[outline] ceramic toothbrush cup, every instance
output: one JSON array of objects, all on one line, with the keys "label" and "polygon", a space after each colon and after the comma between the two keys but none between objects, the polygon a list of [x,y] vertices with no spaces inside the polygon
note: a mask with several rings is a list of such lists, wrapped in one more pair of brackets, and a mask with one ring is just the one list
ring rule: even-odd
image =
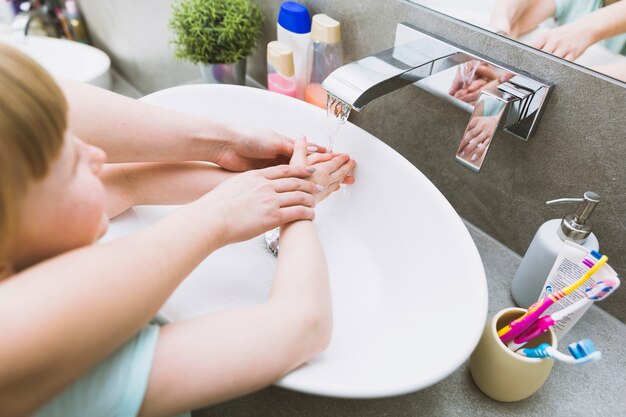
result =
[{"label": "ceramic toothbrush cup", "polygon": [[[497,334],[497,331],[527,311],[520,308],[507,308],[497,313],[492,319],[488,321],[478,344],[470,358],[470,368],[472,376],[479,389],[488,396],[496,400],[506,402],[518,401],[528,397],[537,391],[547,379],[555,361],[550,358],[527,358],[514,352],[501,342]],[[551,329],[531,341],[523,348],[533,348],[545,342],[557,348],[557,338]]]}]

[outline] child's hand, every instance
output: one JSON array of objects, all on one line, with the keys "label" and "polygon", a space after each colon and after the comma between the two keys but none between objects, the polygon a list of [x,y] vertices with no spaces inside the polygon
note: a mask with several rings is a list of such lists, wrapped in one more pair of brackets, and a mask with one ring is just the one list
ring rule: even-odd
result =
[{"label": "child's hand", "polygon": [[306,138],[303,136],[295,140],[294,151],[290,164],[291,166],[313,166],[316,170],[309,178],[324,189],[321,192],[314,194],[316,202],[320,202],[333,192],[338,190],[342,182],[348,184],[354,183],[354,178],[351,174],[356,166],[356,162],[350,159],[349,155],[343,154],[313,153],[307,156],[307,145]]},{"label": "child's hand", "polygon": [[[320,193],[315,194],[315,198],[318,203],[326,198],[332,193],[340,189],[340,183],[353,184],[355,180],[352,173],[356,166],[356,161],[352,160],[348,154],[312,154],[307,157],[307,163],[317,169],[311,178],[314,182],[324,187]],[[328,158],[323,156],[328,155]]]},{"label": "child's hand", "polygon": [[254,237],[266,231],[290,222],[314,218],[315,194],[319,193],[314,181],[305,178],[312,176],[306,165],[281,165],[273,167],[245,172],[227,180],[196,202],[202,206],[201,211],[210,213],[211,218],[218,222],[219,238],[222,245],[243,241]]}]

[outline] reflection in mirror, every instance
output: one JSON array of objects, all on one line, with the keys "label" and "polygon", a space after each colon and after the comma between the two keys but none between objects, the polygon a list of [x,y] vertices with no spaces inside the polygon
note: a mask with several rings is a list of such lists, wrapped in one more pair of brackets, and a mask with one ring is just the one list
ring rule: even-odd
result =
[{"label": "reflection in mirror", "polygon": [[440,97],[446,98],[453,103],[469,112],[473,111],[481,92],[486,91],[492,91],[502,84],[511,79],[515,74],[502,68],[488,62],[474,59],[457,65],[423,79],[417,83],[426,90]]},{"label": "reflection in mirror", "polygon": [[488,63],[477,60],[472,60],[457,66],[456,73],[449,90],[449,94],[453,97],[472,105],[476,103],[481,91],[495,88],[502,83],[508,81],[514,74]]},{"label": "reflection in mirror", "polygon": [[440,0],[411,0],[414,2],[464,21],[513,39],[626,82],[626,0]]},{"label": "reflection in mirror", "polygon": [[538,117],[538,112],[545,98],[546,86],[540,83],[514,73],[486,61],[470,59],[445,70],[420,80],[417,84],[434,94],[448,100],[472,113],[456,154],[456,161],[475,172],[480,171],[493,138],[499,129],[504,129],[523,140],[528,140]]},{"label": "reflection in mirror", "polygon": [[477,102],[456,154],[457,161],[476,172],[479,171],[489,148],[492,140],[498,128],[501,123],[502,117],[509,103],[500,99],[494,95],[483,93]]}]

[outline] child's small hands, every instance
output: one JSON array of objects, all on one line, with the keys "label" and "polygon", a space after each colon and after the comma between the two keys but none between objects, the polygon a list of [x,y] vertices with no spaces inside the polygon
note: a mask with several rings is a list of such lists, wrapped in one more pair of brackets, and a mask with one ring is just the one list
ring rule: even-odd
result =
[{"label": "child's small hands", "polygon": [[307,157],[307,144],[305,136],[302,136],[295,141],[294,152],[290,165],[309,166],[316,169],[309,179],[310,179],[320,186],[321,191],[314,195],[316,202],[322,201],[333,192],[339,189],[341,183],[350,184],[354,184],[354,178],[351,174],[356,166],[356,162],[346,154],[311,153]]},{"label": "child's small hands", "polygon": [[307,159],[308,166],[312,166],[317,169],[311,177],[315,183],[325,187],[322,191],[314,196],[318,203],[328,197],[331,193],[340,189],[340,183],[351,184],[355,183],[352,173],[356,166],[356,161],[352,160],[348,154],[327,154],[329,158],[322,158],[317,154],[311,154]]}]

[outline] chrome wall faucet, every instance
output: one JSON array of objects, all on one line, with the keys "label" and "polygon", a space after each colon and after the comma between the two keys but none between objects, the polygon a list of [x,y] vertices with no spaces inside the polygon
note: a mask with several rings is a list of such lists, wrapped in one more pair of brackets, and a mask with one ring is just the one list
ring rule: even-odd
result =
[{"label": "chrome wall faucet", "polygon": [[421,32],[407,23],[402,23],[397,26],[395,46],[382,52],[345,65],[332,72],[321,85],[329,92],[359,112],[372,100],[406,85],[414,84],[472,113],[471,117],[456,154],[456,161],[478,173],[496,131],[502,129],[525,141],[533,134],[546,102],[551,86],[493,63],[483,58]]},{"label": "chrome wall faucet", "polygon": [[21,12],[14,18],[12,25],[12,32],[16,35],[20,36],[24,39],[28,34],[34,21],[39,21],[42,30],[46,36],[59,38],[62,34],[60,23],[54,12],[54,5],[59,3],[47,0],[43,0],[35,3],[27,1],[20,4],[20,8]]}]

